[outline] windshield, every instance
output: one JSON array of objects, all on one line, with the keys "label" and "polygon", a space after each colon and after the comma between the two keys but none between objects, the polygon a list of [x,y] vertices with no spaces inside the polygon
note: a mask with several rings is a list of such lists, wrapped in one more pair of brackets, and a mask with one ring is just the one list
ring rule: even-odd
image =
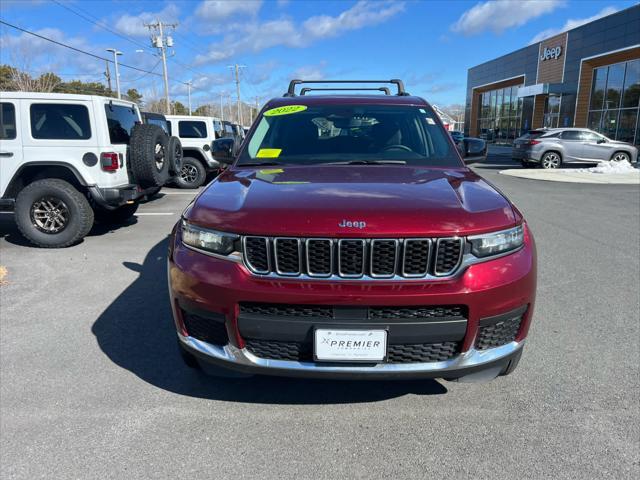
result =
[{"label": "windshield", "polygon": [[348,105],[296,106],[292,105],[269,110],[264,113],[238,162],[238,166],[260,163],[285,164],[350,163],[397,163],[410,165],[456,167],[461,166],[445,130],[439,125],[433,112],[425,108],[412,106]]}]

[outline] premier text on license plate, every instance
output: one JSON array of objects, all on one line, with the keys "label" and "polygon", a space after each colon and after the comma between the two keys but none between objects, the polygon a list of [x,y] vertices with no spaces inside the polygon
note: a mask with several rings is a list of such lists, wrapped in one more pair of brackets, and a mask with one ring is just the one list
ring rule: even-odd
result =
[{"label": "premier text on license plate", "polygon": [[382,361],[386,358],[387,344],[387,334],[386,330],[345,330],[317,329],[315,332],[314,344],[315,348],[315,358],[319,361]]}]

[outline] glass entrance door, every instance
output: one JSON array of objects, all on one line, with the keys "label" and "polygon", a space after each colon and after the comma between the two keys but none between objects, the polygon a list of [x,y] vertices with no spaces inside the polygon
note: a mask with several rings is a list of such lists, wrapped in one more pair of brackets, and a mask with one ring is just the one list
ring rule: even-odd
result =
[{"label": "glass entrance door", "polygon": [[559,125],[559,120],[560,106],[561,96],[559,95],[549,94],[545,102],[545,107],[543,121],[543,126],[547,128],[557,128]]}]

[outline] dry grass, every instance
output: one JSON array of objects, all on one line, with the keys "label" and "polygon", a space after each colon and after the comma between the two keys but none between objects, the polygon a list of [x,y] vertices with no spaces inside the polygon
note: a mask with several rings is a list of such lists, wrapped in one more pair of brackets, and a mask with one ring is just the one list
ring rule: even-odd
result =
[{"label": "dry grass", "polygon": [[6,267],[0,265],[0,286],[7,285],[8,283],[8,281],[6,279],[8,272],[8,271],[6,268]]}]

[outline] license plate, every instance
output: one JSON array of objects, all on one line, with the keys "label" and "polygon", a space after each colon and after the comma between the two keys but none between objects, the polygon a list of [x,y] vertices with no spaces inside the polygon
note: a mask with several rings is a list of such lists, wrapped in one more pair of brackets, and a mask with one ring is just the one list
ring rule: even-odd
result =
[{"label": "license plate", "polygon": [[386,356],[387,330],[345,330],[317,329],[315,332],[314,345],[315,343],[315,359],[321,361],[383,361]]}]

